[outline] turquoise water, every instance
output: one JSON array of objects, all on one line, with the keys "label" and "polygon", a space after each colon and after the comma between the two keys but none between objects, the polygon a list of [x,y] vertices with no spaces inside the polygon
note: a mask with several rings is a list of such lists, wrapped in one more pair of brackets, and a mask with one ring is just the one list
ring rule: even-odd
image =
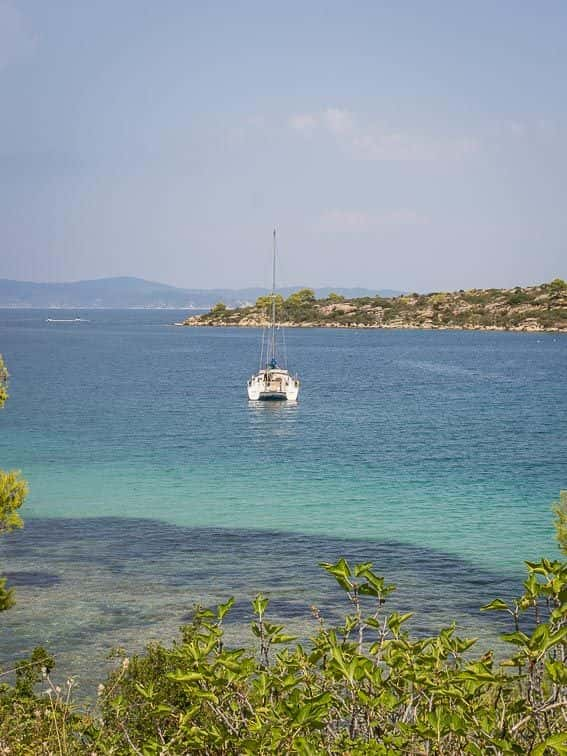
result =
[{"label": "turquoise water", "polygon": [[256,590],[271,588],[281,617],[297,623],[323,591],[329,612],[336,611],[336,596],[319,577],[315,562],[343,553],[373,560],[400,588],[400,601],[418,601],[423,617],[417,630],[430,630],[451,615],[489,635],[496,627],[478,616],[477,607],[497,591],[513,591],[521,574],[522,560],[554,553],[550,503],[567,484],[567,335],[544,334],[298,329],[287,331],[290,366],[303,380],[300,403],[251,405],[246,401],[245,380],[257,366],[260,337],[256,330],[171,328],[183,314],[170,311],[82,311],[90,323],[46,323],[47,311],[0,311],[0,347],[11,372],[10,400],[0,417],[0,466],[22,469],[32,489],[23,512],[27,529],[2,540],[0,559],[20,586],[18,607],[3,617],[2,647],[14,654],[15,632],[29,644],[45,640],[84,676],[82,643],[101,651],[118,642],[136,644],[153,633],[170,636],[195,600],[213,600],[234,593],[244,601]]}]

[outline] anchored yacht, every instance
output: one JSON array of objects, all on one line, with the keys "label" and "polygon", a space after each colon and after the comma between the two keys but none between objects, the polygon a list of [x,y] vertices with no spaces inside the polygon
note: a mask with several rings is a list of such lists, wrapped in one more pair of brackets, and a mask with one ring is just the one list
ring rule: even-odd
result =
[{"label": "anchored yacht", "polygon": [[[269,326],[263,330],[259,371],[249,379],[247,384],[248,398],[252,401],[274,401],[287,400],[296,401],[299,393],[300,382],[297,375],[291,375],[285,366],[285,341],[283,332],[276,320],[276,230],[273,234],[273,268],[271,300],[271,317]],[[278,340],[283,346],[283,360],[281,365],[278,353]]]}]

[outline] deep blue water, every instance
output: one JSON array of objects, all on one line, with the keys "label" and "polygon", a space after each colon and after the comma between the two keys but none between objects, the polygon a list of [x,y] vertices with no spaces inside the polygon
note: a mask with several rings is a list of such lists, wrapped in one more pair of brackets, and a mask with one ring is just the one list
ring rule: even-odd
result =
[{"label": "deep blue water", "polygon": [[550,505],[567,483],[567,336],[553,334],[301,329],[286,332],[291,367],[303,378],[299,404],[250,405],[246,400],[245,381],[257,365],[260,337],[256,330],[175,328],[169,325],[184,315],[173,311],[81,311],[90,323],[46,323],[46,317],[74,317],[76,313],[0,310],[0,349],[11,372],[10,399],[0,417],[0,467],[21,469],[30,483],[30,495],[23,512],[27,528],[2,540],[0,558],[19,586],[17,607],[2,617],[1,646],[5,658],[36,642],[48,642],[68,668],[88,678],[86,651],[104,652],[112,645],[138,645],[148,637],[170,637],[196,600],[212,602],[235,592],[242,606],[255,590],[272,588],[277,613],[300,626],[312,603],[320,599],[332,614],[337,598],[315,563],[344,553],[371,559],[400,587],[400,605],[417,605],[416,631],[433,629],[454,614],[462,624],[489,636],[499,628],[476,609],[499,592],[511,592],[522,575],[522,560],[555,553]]}]

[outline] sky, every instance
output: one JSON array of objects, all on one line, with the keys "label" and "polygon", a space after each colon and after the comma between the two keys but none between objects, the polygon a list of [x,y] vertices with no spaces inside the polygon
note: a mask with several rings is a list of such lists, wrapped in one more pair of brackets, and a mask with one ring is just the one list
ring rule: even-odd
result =
[{"label": "sky", "polygon": [[278,228],[279,285],[342,286],[427,291],[480,287],[527,285],[567,276],[567,1],[499,0],[312,2],[150,0],[0,0],[0,277],[36,281],[67,281],[127,274],[189,288],[269,286],[272,228]]}]

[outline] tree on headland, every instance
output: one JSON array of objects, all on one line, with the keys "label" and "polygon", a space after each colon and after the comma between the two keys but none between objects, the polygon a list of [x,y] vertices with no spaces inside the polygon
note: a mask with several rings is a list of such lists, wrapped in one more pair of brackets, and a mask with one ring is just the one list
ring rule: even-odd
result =
[{"label": "tree on headland", "polygon": [[562,292],[567,289],[567,283],[564,279],[556,278],[550,282],[549,287],[552,291],[557,292]]},{"label": "tree on headland", "polygon": [[339,303],[345,301],[345,297],[335,292],[330,292],[327,298],[328,301],[332,303]]},{"label": "tree on headland", "polygon": [[289,321],[303,322],[316,319],[318,310],[316,306],[317,302],[313,289],[305,288],[293,293],[285,300],[284,307],[284,315]]},{"label": "tree on headland", "polygon": [[[19,472],[15,471],[6,472],[0,469],[0,536],[16,528],[22,527],[23,523],[18,513],[27,493],[27,484],[20,476]],[[13,590],[6,588],[6,578],[0,578],[0,611],[6,610],[14,604]],[[0,409],[4,405],[8,397],[7,387],[8,381],[8,371],[0,354]]]},{"label": "tree on headland", "polygon": [[281,308],[284,302],[284,299],[281,294],[277,294],[273,295],[263,295],[258,297],[255,303],[255,307],[260,310],[266,311],[270,311],[272,305],[272,301],[274,301],[277,309]]},{"label": "tree on headland", "polygon": [[286,301],[286,305],[293,307],[299,307],[307,305],[311,305],[315,303],[316,299],[314,290],[309,288],[305,288],[291,294]]}]

